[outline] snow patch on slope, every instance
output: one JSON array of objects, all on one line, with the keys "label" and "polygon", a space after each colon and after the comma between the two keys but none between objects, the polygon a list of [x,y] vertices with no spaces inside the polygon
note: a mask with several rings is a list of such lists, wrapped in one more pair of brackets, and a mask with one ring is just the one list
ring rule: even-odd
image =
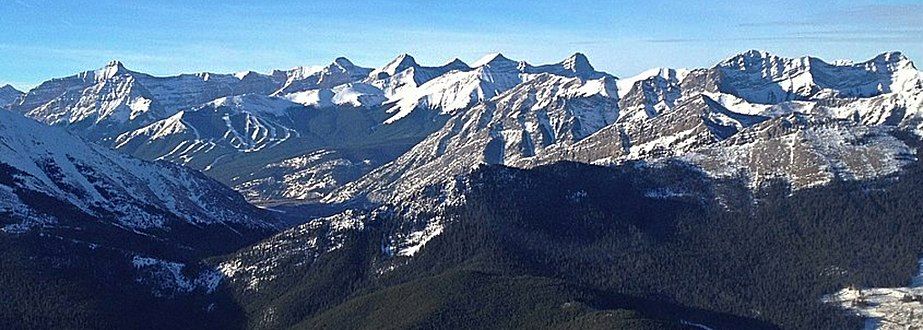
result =
[{"label": "snow patch on slope", "polygon": [[827,295],[821,299],[824,303],[836,305],[866,319],[865,329],[896,330],[913,329],[923,323],[923,286],[919,279],[923,274],[923,259],[919,260],[920,270],[909,287],[886,288],[861,288],[851,287],[845,288],[833,294]]}]

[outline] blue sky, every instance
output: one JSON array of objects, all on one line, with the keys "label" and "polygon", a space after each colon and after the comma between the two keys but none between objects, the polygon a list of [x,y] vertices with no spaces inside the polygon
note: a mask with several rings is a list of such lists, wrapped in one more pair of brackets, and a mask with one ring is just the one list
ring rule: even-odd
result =
[{"label": "blue sky", "polygon": [[746,49],[761,49],[787,56],[814,55],[828,60],[843,59],[864,60],[884,51],[897,50],[923,62],[923,1],[809,1],[654,1],[437,1],[251,1],[207,0],[113,1],[3,0],[0,8],[0,80],[25,90],[47,79],[103,66],[109,59],[121,59],[129,69],[160,75],[202,71],[231,72],[246,70],[266,71],[297,66],[326,64],[338,56],[346,56],[361,66],[381,66],[399,53],[411,53],[421,64],[441,64],[457,57],[470,63],[488,52],[500,52],[535,64],[559,61],[575,51],[584,52],[596,68],[621,76],[630,76],[652,67],[704,67]]}]

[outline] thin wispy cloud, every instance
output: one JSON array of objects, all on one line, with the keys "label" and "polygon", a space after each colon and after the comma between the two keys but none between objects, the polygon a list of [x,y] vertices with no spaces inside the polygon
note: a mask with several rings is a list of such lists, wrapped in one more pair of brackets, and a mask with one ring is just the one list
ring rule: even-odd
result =
[{"label": "thin wispy cloud", "polygon": [[848,7],[820,14],[815,14],[804,17],[793,15],[788,19],[738,23],[734,25],[735,29],[723,35],[719,34],[700,37],[681,37],[647,38],[645,42],[662,44],[679,43],[721,43],[744,42],[790,42],[835,43],[894,44],[923,44],[923,4],[905,4],[903,5],[869,5]]},{"label": "thin wispy cloud", "polygon": [[760,27],[810,27],[829,26],[833,24],[827,22],[805,21],[779,20],[777,21],[755,22],[740,23],[735,26],[738,27],[745,28]]},{"label": "thin wispy cloud", "polygon": [[917,36],[897,36],[893,37],[871,36],[837,36],[815,35],[790,35],[786,36],[767,36],[763,37],[759,36],[749,37],[719,38],[676,38],[654,39],[646,39],[645,42],[656,43],[683,43],[706,42],[732,42],[755,41],[801,41],[838,43],[851,42],[878,43],[885,44],[898,42],[905,43],[923,43],[923,37]]},{"label": "thin wispy cloud", "polygon": [[[527,2],[482,1],[475,5],[444,1],[395,2],[380,0],[355,2],[331,1],[254,3],[207,0],[192,2],[169,0],[150,2],[103,0],[81,3],[46,0],[0,0],[0,21],[8,31],[0,36],[0,80],[34,82],[98,67],[113,59],[119,59],[132,69],[160,75],[193,72],[267,71],[305,65],[323,65],[342,55],[361,66],[381,66],[399,53],[411,53],[422,64],[439,65],[456,57],[469,62],[491,52],[501,52],[509,57],[537,64],[555,62],[577,51],[585,53],[597,68],[621,76],[636,74],[653,66],[708,66],[717,58],[750,48],[845,58],[896,49],[915,56],[923,56],[923,4],[869,5],[870,0],[843,0],[836,3],[817,3],[807,7],[799,0],[778,0],[741,4],[727,0],[695,2],[605,1],[579,0],[565,2],[541,0]],[[800,8],[778,16],[778,8]]]},{"label": "thin wispy cloud", "polygon": [[823,27],[838,26],[849,27],[858,25],[880,26],[886,24],[898,24],[905,28],[923,28],[923,4],[905,4],[901,5],[885,4],[878,5],[853,6],[807,17],[794,17],[786,19],[758,22],[746,22],[735,25],[742,28],[752,27]]},{"label": "thin wispy cloud", "polygon": [[858,6],[844,9],[836,14],[837,18],[843,19],[847,21],[858,21],[868,23],[895,23],[910,26],[923,26],[923,4],[883,4],[862,6]]}]

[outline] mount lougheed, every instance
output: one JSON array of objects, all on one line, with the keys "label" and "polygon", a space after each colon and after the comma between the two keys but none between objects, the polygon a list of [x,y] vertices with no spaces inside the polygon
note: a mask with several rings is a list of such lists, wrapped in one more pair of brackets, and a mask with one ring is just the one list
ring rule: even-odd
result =
[{"label": "mount lougheed", "polygon": [[[912,243],[858,253],[838,244],[814,246],[814,238],[783,235],[786,228],[733,226],[725,222],[729,214],[768,222],[776,206],[796,204],[823,214],[822,207],[792,200],[820,201],[845,191],[895,214],[920,191],[912,191],[891,204],[880,202],[917,179],[917,148],[923,132],[923,74],[901,52],[884,53],[866,62],[828,62],[812,57],[786,58],[760,51],[746,51],[703,69],[655,69],[623,80],[594,68],[579,52],[555,64],[534,65],[493,53],[469,65],[457,59],[441,66],[422,66],[405,53],[378,69],[363,68],[342,57],[328,65],[262,73],[200,74],[159,77],[130,70],[116,60],[102,68],[44,82],[27,92],[0,87],[1,225],[10,274],[34,274],[50,266],[64,275],[10,276],[5,284],[44,280],[63,283],[99,273],[125,283],[106,295],[152,308],[112,318],[120,306],[101,303],[53,317],[20,319],[21,312],[6,310],[0,320],[16,325],[54,325],[68,318],[87,328],[131,324],[133,319],[173,310],[177,322],[190,325],[269,327],[330,327],[352,318],[398,320],[363,310],[395,303],[395,297],[464,287],[479,282],[541,292],[552,298],[493,301],[499,310],[521,303],[537,304],[541,317],[516,309],[505,327],[627,326],[683,327],[693,323],[727,326],[802,328],[815,323],[839,326],[856,321],[820,302],[820,296],[859,281],[871,285],[899,285],[923,248]],[[844,271],[805,290],[760,300],[750,290],[703,302],[714,291],[678,289],[689,282],[672,279],[637,281],[638,273],[597,268],[598,276],[621,276],[624,282],[605,281],[560,265],[613,264],[614,255],[627,253],[667,272],[696,270],[666,267],[684,257],[661,248],[689,249],[675,240],[714,239],[706,229],[763,232],[766,244],[777,243],[793,254],[811,246],[832,255],[790,275]],[[399,309],[390,314],[409,313],[400,328],[476,320],[487,327],[503,314],[444,314],[455,307],[448,296],[430,296],[430,311]],[[849,237],[850,222],[829,225],[837,229],[819,236],[827,242],[847,238],[869,243],[881,236]],[[755,263],[714,263],[715,268],[689,278],[703,280],[718,269],[738,271]],[[64,306],[89,293],[51,288]],[[35,308],[36,293],[22,293],[15,308]],[[808,312],[792,314],[776,304],[787,299]],[[723,285],[760,278],[715,276]],[[692,260],[702,261],[709,249],[693,246]],[[774,260],[780,255],[734,250]],[[794,216],[793,226],[818,225]],[[694,218],[701,218],[703,229],[688,229]],[[488,238],[519,242],[521,246],[490,242]],[[521,212],[493,210],[515,204]],[[729,298],[753,301],[732,307]],[[916,229],[899,234],[912,242]],[[880,262],[855,265],[859,257]],[[677,212],[659,210],[657,205],[671,205]],[[24,255],[36,255],[34,262],[22,262]],[[610,221],[598,228],[587,221]],[[351,323],[354,327],[371,327],[374,323]],[[802,239],[799,244],[772,240]],[[472,306],[485,302],[470,296]],[[559,253],[566,248],[582,256]],[[526,209],[547,209],[544,215]]]}]

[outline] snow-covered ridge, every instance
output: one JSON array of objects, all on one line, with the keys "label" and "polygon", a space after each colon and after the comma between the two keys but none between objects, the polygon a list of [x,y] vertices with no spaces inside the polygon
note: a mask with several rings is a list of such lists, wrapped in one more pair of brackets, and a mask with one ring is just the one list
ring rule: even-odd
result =
[{"label": "snow-covered ridge", "polygon": [[278,88],[278,78],[266,75],[252,74],[243,75],[206,73],[181,75],[168,77],[157,77],[129,70],[121,62],[113,61],[102,68],[44,82],[31,90],[9,107],[13,110],[46,123],[74,128],[84,136],[94,139],[105,139],[170,116],[181,110],[211,101],[220,97],[250,93],[267,94]]},{"label": "snow-covered ridge", "polygon": [[[475,63],[473,71],[448,73],[421,86],[391,109],[393,115],[386,123],[397,122],[422,107],[437,110],[452,117],[444,127],[402,156],[331,195],[329,201],[341,201],[357,194],[399,200],[405,193],[466,172],[481,162],[528,167],[566,159],[606,165],[636,159],[657,160],[677,157],[697,164],[718,178],[729,173],[748,173],[756,186],[768,178],[790,179],[796,189],[826,183],[835,178],[861,180],[897,173],[902,166],[915,159],[914,151],[888,133],[891,128],[917,130],[923,120],[923,86],[920,71],[901,53],[886,53],[861,63],[833,65],[814,58],[787,59],[764,52],[749,51],[727,59],[712,68],[688,70],[656,69],[620,81],[610,76],[595,80],[579,79],[578,89],[555,70],[536,74],[536,68],[580,67],[582,56],[578,54],[557,65],[533,66],[494,53]],[[790,136],[762,135],[745,143],[739,135],[791,126],[788,120],[769,120],[792,115],[817,116],[789,132]],[[779,155],[787,138],[799,140],[788,148],[802,148],[790,164],[778,168],[766,167]],[[570,119],[557,123],[549,118],[563,103]],[[532,88],[542,75],[549,75],[548,90]],[[560,130],[563,122],[580,130]],[[616,118],[599,117],[599,113],[613,114]],[[572,137],[561,138],[565,131]]]},{"label": "snow-covered ridge", "polygon": [[126,150],[143,151],[147,148],[161,148],[150,158],[171,160],[185,165],[210,153],[225,154],[229,151],[253,152],[272,147],[299,136],[299,132],[291,128],[291,115],[303,109],[303,106],[283,98],[253,94],[220,98],[187,111],[181,111],[172,116],[132,131],[116,136],[113,145],[116,149]]},{"label": "snow-covered ridge", "polygon": [[273,95],[282,95],[301,91],[318,89],[323,88],[331,88],[343,84],[357,81],[370,73],[371,69],[359,67],[344,57],[339,57],[330,64],[326,66],[304,67],[300,67],[292,69],[286,72],[277,72],[273,75],[282,75],[287,77],[283,86],[273,93]]},{"label": "snow-covered ridge", "polygon": [[[342,57],[326,67],[298,68],[286,72],[276,71],[273,75],[290,77],[280,89],[268,95],[254,93],[223,97],[179,111],[175,114],[118,135],[112,143],[118,149],[148,159],[167,160],[211,172],[226,162],[241,157],[240,153],[263,154],[283,153],[263,158],[280,160],[304,157],[322,150],[335,150],[342,145],[373,145],[377,148],[406,148],[407,139],[421,139],[440,126],[443,118],[512,88],[526,80],[545,75],[580,80],[584,76],[594,76],[593,82],[578,90],[569,87],[561,90],[561,94],[616,94],[615,78],[595,71],[582,54],[576,54],[561,62],[537,67],[495,56],[477,69],[457,59],[441,66],[424,66],[405,53],[377,70],[359,68]],[[347,158],[338,158],[324,166],[326,173],[276,164],[254,164],[244,173],[220,174],[225,178],[237,178],[226,183],[244,191],[251,198],[275,196],[319,196],[320,192],[336,188],[332,183],[340,184],[368,170],[368,156],[358,157],[348,153]],[[278,180],[278,178],[290,178],[307,186],[290,187],[290,179]],[[326,122],[339,123],[342,127],[321,125]],[[313,146],[296,150],[292,145]],[[332,134],[341,134],[346,139],[335,139]],[[293,190],[279,193],[271,189]],[[370,157],[379,165],[378,157]],[[600,86],[603,77],[607,83]]]},{"label": "snow-covered ridge", "polygon": [[[246,204],[239,195],[194,171],[166,163],[151,163],[135,159],[84,141],[60,129],[46,126],[8,111],[0,111],[0,164],[4,179],[0,180],[0,212],[13,222],[5,224],[4,231],[21,231],[35,225],[48,225],[80,219],[75,213],[71,218],[59,216],[69,207],[89,217],[111,222],[117,226],[134,230],[145,230],[170,227],[179,222],[197,226],[214,224],[261,228],[269,226],[257,210]],[[36,193],[48,199],[36,199]],[[52,199],[58,204],[48,205]]]},{"label": "snow-covered ridge", "polygon": [[718,64],[717,68],[724,76],[719,85],[720,91],[736,95],[753,103],[770,104],[794,100],[806,100],[833,97],[871,97],[887,93],[908,91],[919,87],[919,72],[910,59],[899,52],[884,53],[870,60],[859,63],[842,63],[831,64],[814,57],[804,57],[792,59],[784,58],[761,51],[749,51],[730,58]]},{"label": "snow-covered ridge", "polygon": [[619,96],[623,97],[640,81],[648,80],[656,77],[665,80],[682,81],[689,72],[689,70],[681,69],[659,68],[655,68],[643,72],[635,76],[624,78],[618,80],[618,86]]},{"label": "snow-covered ridge", "polygon": [[[897,52],[885,53],[867,61],[829,63],[810,57],[790,59],[759,51],[749,51],[731,57],[709,68],[685,69],[658,68],[622,80],[595,69],[584,54],[576,53],[556,63],[536,65],[491,53],[470,65],[458,60],[435,66],[423,65],[406,53],[375,69],[359,67],[343,57],[323,66],[308,66],[262,74],[249,71],[233,74],[187,74],[171,77],[156,77],[128,70],[117,60],[100,69],[49,81],[18,98],[11,108],[43,122],[66,126],[82,136],[143,158],[171,161],[206,171],[252,196],[320,196],[370,169],[362,163],[371,157],[349,153],[325,165],[323,171],[349,173],[343,176],[276,164],[284,160],[308,156],[324,150],[341,156],[339,148],[380,148],[397,151],[374,159],[375,165],[392,161],[409,146],[434,135],[445,138],[426,147],[455,158],[450,136],[471,141],[493,141],[487,149],[475,152],[474,160],[491,159],[505,164],[550,162],[581,153],[586,160],[599,163],[679,154],[711,145],[749,127],[755,118],[773,118],[799,113],[873,125],[895,126],[923,133],[921,74],[909,59]],[[234,173],[213,173],[232,160]],[[438,132],[447,126],[460,132]]]},{"label": "snow-covered ridge", "polygon": [[534,75],[547,74],[564,77],[575,77],[586,80],[612,77],[607,74],[595,70],[583,54],[577,53],[558,63],[537,66],[533,66],[524,61],[514,61],[499,53],[487,55],[473,64],[473,69],[450,71],[415,88],[405,90],[390,97],[387,103],[395,105],[387,111],[393,114],[385,123],[392,123],[405,117],[416,109],[425,108],[437,111],[445,114],[469,107],[479,102],[488,100],[524,82]]}]

